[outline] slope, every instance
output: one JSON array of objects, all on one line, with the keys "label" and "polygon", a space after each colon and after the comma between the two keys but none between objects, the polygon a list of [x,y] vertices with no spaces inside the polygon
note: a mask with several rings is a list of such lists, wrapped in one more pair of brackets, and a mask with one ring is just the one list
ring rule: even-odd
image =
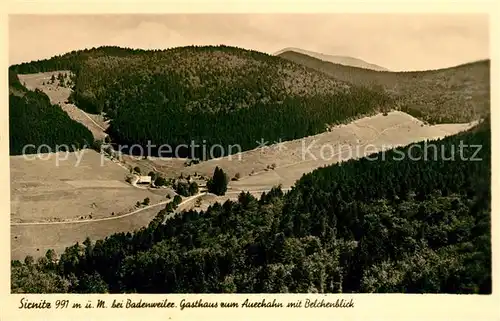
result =
[{"label": "slope", "polygon": [[[159,51],[137,51],[119,48],[107,47],[72,53],[49,60],[10,67],[21,72],[46,71],[55,68],[72,70],[76,75],[72,101],[85,111],[95,113],[105,112],[111,120],[108,132],[114,142],[129,145],[138,144],[142,146],[168,144],[174,156],[202,158],[201,151],[183,147],[184,144],[203,144],[209,151],[212,146],[222,146],[226,153],[228,146],[238,144],[243,151],[257,147],[256,141],[263,139],[270,141],[294,139],[323,132],[329,124],[338,123],[383,109],[389,103],[385,94],[335,80],[321,73],[283,59],[254,51],[224,46],[207,46],[203,47],[184,47]],[[212,158],[224,153],[219,150]],[[157,154],[158,150],[152,149],[152,153]]]},{"label": "slope", "polygon": [[[491,208],[491,137],[490,124],[488,120],[469,131],[440,140],[425,142],[316,170],[302,178],[290,192],[284,195],[278,187],[258,199],[242,192],[236,202],[229,201],[211,206],[206,212],[188,211],[162,223],[167,212],[161,211],[148,227],[132,233],[117,233],[103,240],[72,246],[57,260],[52,253],[35,265],[29,258],[25,263],[12,262],[12,283],[14,292],[64,292],[211,293],[215,292],[238,293],[329,293],[376,292],[409,293],[491,293],[491,239],[490,230]],[[444,151],[431,160],[422,158],[425,148],[431,144]],[[480,150],[469,148],[455,153],[464,142],[468,146],[481,146]]]},{"label": "slope", "polygon": [[490,113],[490,64],[489,60],[480,61],[444,69],[413,72],[385,72],[345,66],[328,62],[296,52],[288,51],[278,56],[303,65],[331,76],[336,79],[359,85],[383,90],[393,98],[397,103],[395,107],[425,121],[432,123],[445,123],[468,122],[476,120]]},{"label": "slope", "polygon": [[[231,179],[238,173],[239,179],[230,183],[230,188],[241,190],[267,188],[280,184],[284,187],[291,187],[303,174],[313,171],[314,169],[354,157],[363,157],[367,153],[389,149],[424,140],[432,140],[455,134],[473,127],[475,123],[467,124],[453,124],[427,125],[405,113],[393,110],[386,115],[380,114],[361,118],[347,124],[331,127],[328,132],[270,145],[264,147],[243,152],[239,154],[206,161],[183,168],[176,168],[186,175],[200,174],[207,177],[211,176],[216,166],[222,167]],[[147,161],[158,169],[168,171],[172,166],[172,159],[152,159]]]},{"label": "slope", "polygon": [[58,106],[52,104],[47,96],[39,90],[31,91],[22,86],[15,73],[9,71],[9,141],[10,155],[32,154],[39,152],[46,152],[60,150],[77,150],[85,147],[90,147],[93,143],[93,137],[91,132],[84,126],[74,121]]},{"label": "slope", "polygon": [[[49,98],[52,104],[59,105],[61,109],[67,113],[71,119],[82,124],[92,132],[95,140],[104,140],[107,135],[104,130],[109,126],[106,122],[104,122],[101,115],[95,115],[89,114],[80,109],[76,106],[68,101],[69,97],[72,92],[71,85],[71,73],[68,71],[55,71],[51,72],[26,74],[19,74],[18,76],[20,81],[30,90],[34,90],[38,89],[44,92]],[[61,81],[67,83],[61,85]]]},{"label": "slope", "polygon": [[293,52],[305,55],[322,60],[324,61],[342,65],[355,67],[362,68],[379,71],[388,71],[388,69],[377,65],[376,64],[372,64],[360,59],[347,56],[329,55],[321,53],[311,51],[298,48],[285,48],[273,54],[277,56],[285,55],[289,52]]}]

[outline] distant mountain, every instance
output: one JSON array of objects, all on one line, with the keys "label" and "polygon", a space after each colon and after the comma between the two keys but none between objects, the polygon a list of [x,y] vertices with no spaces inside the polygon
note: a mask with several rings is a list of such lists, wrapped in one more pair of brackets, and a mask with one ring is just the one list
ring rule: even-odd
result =
[{"label": "distant mountain", "polygon": [[360,59],[347,56],[342,56],[330,55],[319,53],[298,48],[285,48],[275,53],[276,56],[281,56],[285,53],[290,52],[294,52],[310,56],[324,61],[342,65],[368,69],[379,71],[389,71],[386,68],[373,64],[367,62]]},{"label": "distant mountain", "polygon": [[[11,293],[414,293],[492,294],[491,207],[491,120],[487,117],[476,128],[439,140],[425,141],[320,168],[303,176],[287,194],[277,186],[257,199],[248,192],[241,192],[236,200],[219,201],[205,210],[197,209],[178,211],[177,206],[163,208],[147,226],[127,233],[120,231],[98,240],[87,240],[69,247],[58,258],[52,251],[35,261],[33,257],[11,261]],[[290,51],[282,58],[232,47],[186,47],[163,51],[137,51],[112,47],[70,53],[52,59],[10,67],[10,137],[17,137],[16,146],[53,134],[53,142],[76,140],[91,132],[76,132],[75,123],[40,92],[29,92],[19,82],[16,73],[71,69],[76,74],[73,100],[81,107],[111,116],[112,137],[133,142],[180,144],[199,139],[222,145],[238,143],[246,150],[261,137],[269,142],[281,138],[301,137],[321,130],[327,122],[344,122],[360,114],[383,110],[397,102],[401,108],[437,120],[464,119],[489,110],[489,61],[433,71],[401,73],[371,70],[335,64]]]},{"label": "distant mountain", "polygon": [[445,123],[468,122],[482,118],[490,113],[490,60],[484,60],[443,69],[423,71],[401,72],[377,71],[329,62],[294,51],[287,51],[278,55],[283,58],[324,73],[335,79],[359,86],[384,91],[396,102],[393,109],[398,109],[422,120],[432,123]]}]

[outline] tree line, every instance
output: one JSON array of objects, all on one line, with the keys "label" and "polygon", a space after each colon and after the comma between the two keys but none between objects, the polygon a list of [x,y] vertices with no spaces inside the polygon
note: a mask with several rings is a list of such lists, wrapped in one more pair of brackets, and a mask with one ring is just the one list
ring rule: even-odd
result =
[{"label": "tree line", "polygon": [[[72,151],[91,146],[94,140],[92,133],[83,125],[71,119],[59,106],[51,104],[50,100],[46,94],[39,90],[31,91],[21,85],[15,73],[9,72],[9,151],[10,155],[33,154],[37,153],[37,149],[42,145],[46,145],[53,152],[62,145],[68,146],[69,151]],[[48,152],[47,147],[40,152]]]},{"label": "tree line", "polygon": [[332,63],[292,51],[280,53],[279,56],[321,72],[343,81],[368,88],[376,88],[385,92],[395,101],[394,107],[424,121],[431,123],[446,123],[469,122],[477,120],[490,114],[490,60],[484,60],[468,63],[453,67],[434,70],[393,72],[387,71],[378,71]]},{"label": "tree line", "polygon": [[[229,201],[211,206],[205,211],[185,211],[166,219],[173,208],[162,210],[149,226],[134,232],[113,234],[103,240],[90,241],[70,247],[57,259],[35,261],[28,257],[24,262],[12,261],[12,292],[137,293],[285,293],[310,292],[323,293],[384,292],[409,293],[491,293],[491,132],[488,120],[474,129],[451,137],[429,142],[447,151],[431,161],[390,157],[408,153],[410,146],[425,146],[423,142],[390,151],[383,157],[348,161],[319,169],[302,177],[289,193],[284,194],[278,186],[257,199],[248,193],[241,193],[237,201]],[[461,142],[468,145],[481,145],[481,150],[465,149],[462,157],[447,161]]]},{"label": "tree line", "polygon": [[[174,156],[204,159],[229,155],[230,147],[237,145],[243,150],[254,149],[261,139],[271,142],[291,140],[324,132],[328,125],[341,123],[388,108],[390,101],[389,97],[383,92],[349,84],[281,58],[254,51],[224,46],[192,46],[163,50],[145,51],[114,47],[103,47],[73,52],[46,60],[11,66],[16,72],[36,72],[58,69],[71,69],[75,73],[74,90],[70,98],[79,107],[90,113],[105,113],[111,121],[108,133],[114,142],[121,145],[169,145],[171,149],[160,156]],[[199,148],[194,150],[189,147],[191,143],[202,145],[208,150],[215,146],[210,155]],[[159,150],[152,147],[152,154],[158,156]]]}]

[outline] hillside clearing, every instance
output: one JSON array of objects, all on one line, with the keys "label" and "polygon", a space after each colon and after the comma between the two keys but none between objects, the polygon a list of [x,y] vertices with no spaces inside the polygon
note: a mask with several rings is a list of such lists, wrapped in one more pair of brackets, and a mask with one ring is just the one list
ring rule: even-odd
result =
[{"label": "hillside clearing", "polygon": [[[111,119],[106,132],[114,143],[130,147],[138,145],[144,148],[150,144],[158,146],[167,143],[176,149],[175,157],[201,158],[202,151],[182,147],[193,141],[199,144],[205,141],[207,146],[239,144],[242,150],[250,150],[256,147],[254,136],[260,136],[270,140],[289,140],[323,132],[327,123],[344,123],[362,115],[368,115],[385,108],[389,103],[388,95],[377,91],[351,85],[287,60],[257,51],[221,45],[217,46],[189,46],[156,51],[152,50],[137,50],[107,46],[69,53],[46,60],[11,66],[12,75],[52,71],[59,74],[65,69],[73,72],[71,89],[64,85],[53,100],[61,101],[70,94],[71,101],[86,112],[105,115]],[[154,147],[150,154],[164,157]],[[19,77],[26,83],[24,76]]]},{"label": "hillside clearing", "polygon": [[[363,118],[346,125],[332,127],[329,132],[250,151],[224,158],[207,161],[182,169],[183,174],[201,174],[210,178],[216,165],[221,166],[231,179],[238,172],[241,176],[240,180],[230,182],[227,195],[221,197],[203,196],[199,209],[205,209],[211,204],[237,198],[240,191],[251,191],[256,196],[278,184],[288,189],[303,175],[319,167],[397,146],[407,145],[413,142],[444,137],[470,128],[473,124],[453,124],[429,126],[403,112],[390,112],[387,116],[379,115]],[[11,218],[12,222],[57,221],[88,219],[92,214],[92,219],[110,217],[112,212],[117,216],[134,211],[134,203],[149,196],[152,204],[165,201],[165,190],[138,189],[124,183],[127,170],[111,161],[91,149],[67,155],[63,153],[54,154],[46,160],[27,160],[20,156],[11,157],[11,173],[12,213]],[[21,258],[27,255],[42,255],[46,249],[53,248],[60,251],[77,240],[83,241],[87,235],[96,240],[112,233],[132,231],[148,224],[161,207],[154,207],[138,214],[108,221],[73,224],[11,226],[12,258]],[[180,160],[152,158],[145,160],[134,160],[127,158],[129,166],[145,163],[158,169],[168,166],[174,166],[167,176],[176,177],[180,174],[177,168],[180,164]],[[180,207],[186,209],[198,208],[193,202]],[[322,158],[325,150],[335,152]],[[303,155],[303,146],[310,151]],[[268,167],[275,164],[274,170]]]},{"label": "hillside clearing", "polygon": [[120,166],[104,158],[94,150],[83,150],[76,153],[57,153],[34,155],[27,155],[36,159],[27,159],[22,156],[14,156],[10,157],[11,171],[11,222],[17,223],[26,222],[71,221],[87,219],[94,219],[112,216],[118,216],[134,209],[137,201],[142,201],[147,197],[153,202],[164,200],[164,192],[159,190],[136,189],[123,181],[127,172]]},{"label": "hillside clearing", "polygon": [[[199,174],[207,177],[211,176],[216,166],[222,167],[231,179],[238,173],[242,176],[239,180],[230,182],[230,187],[238,190],[268,188],[278,184],[289,187],[304,174],[322,166],[329,165],[348,158],[359,157],[384,149],[405,145],[419,141],[436,139],[455,134],[472,127],[477,123],[428,125],[405,113],[397,111],[392,111],[385,116],[381,114],[362,118],[348,124],[333,127],[327,132],[301,139],[284,142],[226,157],[207,161],[187,167],[181,171],[186,175]],[[136,164],[152,164],[158,169],[180,165],[171,159],[152,158],[146,161],[140,160]]]},{"label": "hillside clearing", "polygon": [[59,71],[47,72],[31,74],[19,74],[18,77],[21,83],[24,84],[27,89],[31,90],[40,89],[48,96],[52,104],[58,105],[68,114],[70,118],[84,125],[91,131],[95,139],[101,140],[108,135],[104,132],[110,124],[104,120],[102,116],[87,113],[73,104],[68,103],[68,99],[72,90],[68,87],[59,86],[56,81],[53,85],[50,81],[51,77],[60,74],[71,74],[71,72],[67,70],[61,70]]}]

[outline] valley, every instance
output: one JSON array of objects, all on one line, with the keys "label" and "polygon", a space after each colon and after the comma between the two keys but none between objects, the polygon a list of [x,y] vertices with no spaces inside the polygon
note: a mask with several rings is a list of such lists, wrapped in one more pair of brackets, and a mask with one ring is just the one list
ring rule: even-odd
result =
[{"label": "valley", "polygon": [[[205,210],[216,202],[235,201],[241,191],[248,191],[256,197],[280,184],[286,192],[303,175],[321,167],[419,141],[442,138],[471,128],[475,124],[454,124],[429,126],[406,114],[399,112],[391,112],[387,116],[379,115],[363,118],[348,124],[331,128],[329,132],[294,141],[271,145],[221,159],[211,160],[187,167],[180,160],[152,158],[144,160],[125,156],[121,159],[121,166],[93,150],[87,149],[76,153],[40,155],[38,159],[28,160],[20,156],[11,156],[11,188],[12,200],[11,225],[12,259],[21,259],[28,255],[41,256],[50,248],[60,253],[76,241],[83,242],[88,235],[92,239],[101,239],[112,233],[127,232],[139,229],[147,224],[167,202],[165,189],[137,189],[124,181],[129,168],[140,166],[143,172],[154,169],[169,178],[175,178],[181,174],[186,175],[200,174],[209,178],[216,166],[222,167],[230,178],[240,173],[240,180],[229,182],[229,189],[225,196],[199,195],[201,203],[195,206],[195,198],[186,199],[181,210]],[[152,205],[144,209],[137,209],[135,203],[148,197]]]},{"label": "valley", "polygon": [[[488,276],[484,271],[487,252],[489,149],[488,81],[484,63],[460,66],[456,70],[474,69],[461,78],[448,79],[446,70],[407,75],[334,64],[284,50],[278,57],[246,49],[224,46],[192,46],[154,51],[112,47],[103,47],[76,51],[45,60],[10,66],[11,115],[11,253],[14,288],[21,292],[38,292],[32,284],[59,292],[168,292],[368,292],[435,291],[488,292]],[[177,157],[116,152],[122,144],[145,147],[146,141],[178,147],[191,140],[207,142],[205,146],[239,144],[242,152],[204,157],[184,149]],[[431,159],[410,159],[412,146],[420,147],[419,157],[427,143],[447,149],[464,141],[483,145],[480,162],[448,162],[440,152]],[[470,274],[476,288],[452,279],[468,264],[482,266]],[[219,196],[214,193],[215,168],[223,169],[225,189]],[[174,185],[179,182],[196,183],[196,191],[185,195]],[[46,152],[22,154],[23,146],[32,141],[35,149],[43,144]],[[416,270],[414,262],[424,258],[426,269]],[[35,271],[48,283],[39,284],[30,271]],[[387,87],[395,81],[401,90],[394,94]],[[421,285],[428,278],[449,280]],[[384,278],[387,273],[399,273],[405,277]],[[71,146],[70,150],[57,150],[60,144]],[[396,150],[407,157],[394,159]],[[156,186],[158,176],[166,182]],[[472,248],[470,244],[481,244],[481,249]],[[309,271],[320,271],[320,277]],[[380,84],[367,83],[374,79]]]}]

